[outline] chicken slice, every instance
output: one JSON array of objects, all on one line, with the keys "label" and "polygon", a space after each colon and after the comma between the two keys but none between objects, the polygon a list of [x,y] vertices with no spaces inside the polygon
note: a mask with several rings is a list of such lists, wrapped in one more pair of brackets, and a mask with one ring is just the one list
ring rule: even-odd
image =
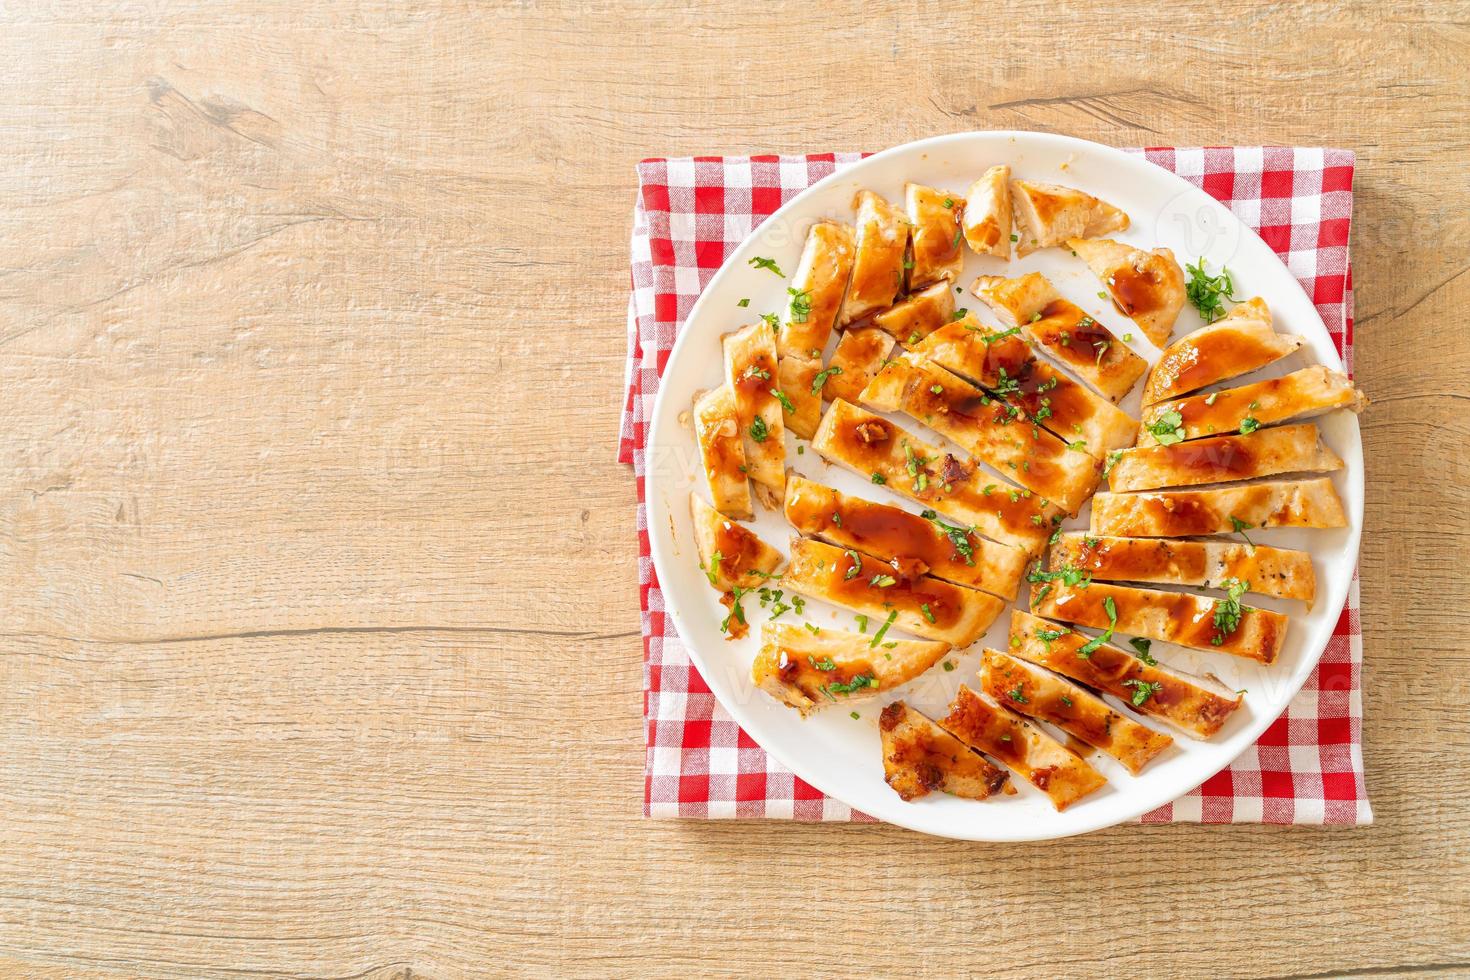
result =
[{"label": "chicken slice", "polygon": [[1150,252],[1109,239],[1072,238],[1068,242],[1069,247],[1085,262],[1106,288],[1118,310],[1131,319],[1156,346],[1162,347],[1168,339],[1186,299],[1184,274],[1170,249],[1161,247]]},{"label": "chicken slice", "polygon": [[1039,249],[1063,244],[1070,238],[1092,238],[1127,229],[1130,223],[1128,215],[1117,207],[1079,190],[1058,185],[1015,179],[1009,183],[1017,237],[1016,253],[1023,257]]},{"label": "chicken slice", "polygon": [[700,565],[712,587],[718,592],[729,592],[736,588],[747,589],[758,587],[771,578],[783,560],[779,551],[763,542],[754,532],[719,513],[696,494],[691,493],[690,500],[692,522]]},{"label": "chicken slice", "polygon": [[831,704],[845,704],[869,699],[893,689],[927,671],[952,648],[944,642],[891,639],[891,647],[872,643],[873,637],[826,628],[815,634],[796,624],[766,622],[761,628],[761,647],[752,666],[752,680],[757,687],[805,715]]},{"label": "chicken slice", "polygon": [[999,165],[988,169],[985,174],[970,187],[963,222],[964,235],[969,246],[977,254],[998,256],[1007,260],[1010,256],[1012,233],[1012,209],[1009,184],[1011,172],[1009,166]]},{"label": "chicken slice", "polygon": [[934,721],[899,700],[887,705],[881,713],[879,723],[886,783],[906,801],[918,799],[936,790],[968,799],[985,799],[999,791],[1014,793],[1007,773],[992,764],[977,752],[941,728]]}]

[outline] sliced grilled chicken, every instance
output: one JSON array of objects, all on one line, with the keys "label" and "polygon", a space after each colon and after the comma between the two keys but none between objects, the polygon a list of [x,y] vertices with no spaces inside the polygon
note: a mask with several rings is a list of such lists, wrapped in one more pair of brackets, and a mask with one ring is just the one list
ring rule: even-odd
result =
[{"label": "sliced grilled chicken", "polygon": [[763,323],[756,323],[723,337],[724,363],[727,382],[733,394],[743,442],[748,474],[755,485],[755,497],[764,505],[773,509],[779,506],[784,487],[785,460],[784,415],[783,405],[774,393],[778,389],[776,348],[772,331]]},{"label": "sliced grilled chicken", "polygon": [[1033,272],[1017,279],[989,276],[977,277],[970,290],[983,300],[1007,326],[1019,326],[1031,341],[1113,402],[1121,400],[1134,386],[1147,368],[1147,363],[1124,344],[1105,326],[1059,294],[1043,276]]},{"label": "sliced grilled chicken", "polygon": [[968,799],[985,799],[999,791],[1014,793],[1007,773],[992,764],[977,752],[942,729],[934,721],[899,700],[886,706],[880,716],[879,724],[886,782],[906,801],[918,799],[936,790]]},{"label": "sliced grilled chicken", "polygon": [[952,281],[959,276],[964,259],[961,224],[966,204],[965,198],[952,193],[913,183],[905,183],[905,204],[912,237],[912,266],[909,272],[910,289],[941,281]]},{"label": "sliced grilled chicken", "polygon": [[819,221],[809,229],[803,252],[795,273],[786,309],[782,314],[777,343],[779,355],[806,358],[820,358],[840,311],[854,263],[855,251],[855,230],[846,224],[830,221]]},{"label": "sliced grilled chicken", "polygon": [[1184,336],[1164,350],[1149,375],[1143,393],[1143,406],[1150,406],[1256,370],[1291,354],[1301,346],[1302,338],[1292,335],[1280,335],[1274,331],[1270,310],[1258,296],[1237,305],[1222,319]]},{"label": "sliced grilled chicken", "polygon": [[727,592],[736,588],[749,589],[762,585],[773,576],[783,559],[780,552],[763,542],[754,532],[719,513],[696,494],[691,493],[690,500],[692,522],[700,564],[710,584],[716,591]]},{"label": "sliced grilled chicken", "polygon": [[889,420],[839,399],[829,407],[812,441],[813,448],[826,459],[843,466],[861,476],[972,527],[977,533],[1036,554],[1066,513],[1061,508],[1027,491],[989,478],[971,462],[960,459],[924,441]]},{"label": "sliced grilled chicken", "polygon": [[979,255],[992,255],[1007,259],[1010,255],[1012,230],[1012,209],[1009,185],[1011,171],[1008,166],[999,165],[989,168],[983,176],[970,186],[963,221],[964,234],[969,247]]},{"label": "sliced grilled chicken", "polygon": [[866,700],[897,687],[933,667],[951,648],[949,643],[895,639],[884,641],[892,646],[874,644],[871,636],[829,629],[814,634],[800,625],[766,622],[761,629],[761,647],[752,666],[752,680],[758,688],[805,715],[824,706]]},{"label": "sliced grilled chicken", "polygon": [[1041,248],[1063,244],[1073,238],[1092,238],[1127,229],[1130,223],[1128,215],[1117,207],[1079,190],[1058,185],[1016,179],[1011,181],[1010,188],[1017,237],[1016,253],[1022,257]]},{"label": "sliced grilled chicken", "polygon": [[1237,596],[1218,599],[1181,593],[1122,586],[1094,581],[1085,586],[1070,586],[1059,580],[1033,584],[1030,607],[1035,614],[1076,624],[1168,642],[1208,652],[1226,653],[1269,665],[1277,659],[1287,628],[1288,618],[1281,614],[1240,604]]},{"label": "sliced grilled chicken", "polygon": [[1339,496],[1329,477],[1309,480],[1264,482],[1215,489],[1133,493],[1097,493],[1092,500],[1091,533],[1138,537],[1175,537],[1227,533],[1272,527],[1338,528],[1346,526],[1346,519]]},{"label": "sliced grilled chicken", "polygon": [[742,434],[733,393],[727,384],[697,396],[693,408],[693,422],[702,463],[716,510],[734,519],[751,519],[753,512]]},{"label": "sliced grilled chicken", "polygon": [[1139,431],[1138,445],[1175,442],[1266,425],[1315,417],[1340,408],[1359,413],[1368,401],[1345,375],[1316,364],[1281,377],[1234,388],[1158,403],[1144,409]]},{"label": "sliced grilled chicken", "polygon": [[1108,239],[1072,238],[1067,244],[1088,266],[1104,285],[1118,310],[1131,319],[1156,346],[1162,347],[1168,339],[1186,299],[1184,274],[1171,250],[1161,247],[1150,252]]},{"label": "sliced grilled chicken", "polygon": [[1212,738],[1244,701],[1239,693],[1232,694],[1202,678],[1194,678],[1157,663],[1151,664],[1118,648],[1104,644],[1095,647],[1083,657],[1078,654],[1091,643],[1091,637],[1018,610],[1013,610],[1010,627],[1011,651],[1016,656],[1056,672],[1129,703],[1140,713],[1167,721],[1197,739]]},{"label": "sliced grilled chicken", "polygon": [[787,429],[800,438],[810,439],[819,423],[822,410],[822,398],[819,391],[814,391],[813,387],[822,370],[822,361],[817,358],[808,359],[792,355],[780,356],[778,363],[778,390],[786,397],[782,404],[785,411],[785,421]]},{"label": "sliced grilled chicken", "polygon": [[984,693],[1013,711],[1051,724],[1082,742],[1099,749],[1116,759],[1135,775],[1149,762],[1173,742],[1172,737],[1155,731],[1112,709],[1097,696],[1042,669],[993,649],[983,651],[981,685]]},{"label": "sliced grilled chicken", "polygon": [[1046,499],[1053,500],[1069,512],[1076,512],[1094,491],[1101,477],[1097,461],[1080,447],[1069,449],[1068,444],[1031,422],[1017,407],[1000,400],[917,354],[908,353],[888,363],[861,394],[862,402],[880,410],[903,412],[924,423],[1023,486]]},{"label": "sliced grilled chicken", "polygon": [[1314,424],[1305,424],[1268,428],[1246,434],[1219,436],[1185,442],[1128,449],[1116,457],[1109,474],[1109,487],[1114,492],[1131,491],[1229,482],[1291,473],[1336,471],[1343,467],[1343,461],[1321,441],[1320,432]]},{"label": "sliced grilled chicken", "polygon": [[850,549],[841,549],[806,538],[794,538],[791,543],[791,561],[781,580],[786,589],[866,615],[879,624],[892,620],[893,626],[926,639],[945,641],[962,648],[974,642],[996,619],[1006,604],[994,595],[958,586],[926,575],[902,577],[894,567]]},{"label": "sliced grilled chicken", "polygon": [[1251,592],[1283,598],[1298,599],[1310,604],[1315,596],[1315,575],[1309,553],[1231,541],[1204,541],[1092,536],[1077,531],[1062,534],[1049,550],[1049,569],[1077,568],[1088,573],[1097,580],[1187,585],[1223,589],[1232,581],[1248,582]]},{"label": "sliced grilled chicken", "polygon": [[928,574],[941,579],[1013,600],[1028,559],[1027,553],[1014,546],[991,541],[963,527],[946,522],[930,509],[922,517],[899,508],[843,493],[794,474],[788,478],[784,512],[789,523],[802,535],[819,538],[840,548],[854,549],[893,566],[895,575]]},{"label": "sliced grilled chicken", "polygon": [[892,307],[872,316],[871,322],[905,345],[911,346],[937,329],[955,319],[955,303],[951,283],[946,280],[914,293]]},{"label": "sliced grilled chicken", "polygon": [[928,359],[981,386],[1007,403],[1017,405],[1027,416],[1069,443],[1080,443],[1095,459],[1104,459],[1111,451],[1132,445],[1135,438],[1134,420],[1115,406],[1036,356],[1030,345],[1013,333],[1000,333],[980,325],[971,315],[932,332],[913,349]]},{"label": "sliced grilled chicken", "polygon": [[845,399],[854,402],[883,366],[894,346],[893,337],[877,327],[851,328],[843,332],[832,357],[825,382],[821,387],[821,396],[827,400]]},{"label": "sliced grilled chicken", "polygon": [[968,745],[993,756],[1045,794],[1059,812],[1079,799],[1105,785],[1106,779],[1091,766],[1029,722],[983,698],[967,687],[961,686],[945,717],[938,722],[942,727]]},{"label": "sliced grilled chicken", "polygon": [[845,326],[891,305],[903,288],[905,280],[904,260],[909,236],[909,225],[900,212],[882,197],[865,189],[856,195],[854,205],[857,209],[856,254],[852,273],[838,319],[838,326]]}]

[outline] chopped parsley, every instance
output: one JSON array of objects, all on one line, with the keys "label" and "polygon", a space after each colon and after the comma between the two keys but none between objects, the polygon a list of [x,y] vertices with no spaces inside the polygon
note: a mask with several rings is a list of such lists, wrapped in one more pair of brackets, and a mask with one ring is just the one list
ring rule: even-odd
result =
[{"label": "chopped parsley", "polygon": [[893,610],[874,635],[868,647],[873,648],[879,645],[882,641],[888,630],[896,620],[897,615],[897,611]]},{"label": "chopped parsley", "polygon": [[890,587],[896,584],[896,580],[893,576],[884,574],[877,574],[870,578],[868,585],[879,588],[885,588]]},{"label": "chopped parsley", "polygon": [[919,515],[924,519],[929,521],[938,529],[946,535],[957,553],[964,559],[967,565],[974,566],[974,549],[967,529],[945,523],[933,509],[926,509]]},{"label": "chopped parsley", "polygon": [[849,716],[855,720],[860,719],[860,714],[856,711],[851,711]]},{"label": "chopped parsley", "polygon": [[743,298],[737,302],[737,306],[742,308],[746,308],[749,306],[750,300],[749,298]]},{"label": "chopped parsley", "polygon": [[794,414],[796,410],[793,404],[785,393],[775,388],[769,389],[769,391],[782,405],[786,412]]},{"label": "chopped parsley", "polygon": [[1234,286],[1229,270],[1223,267],[1219,276],[1211,276],[1205,271],[1204,260],[1202,256],[1196,264],[1185,264],[1191,278],[1186,285],[1186,296],[1200,313],[1207,324],[1212,323],[1225,315],[1222,299],[1233,303],[1238,301],[1234,294]]},{"label": "chopped parsley", "polygon": [[748,624],[741,600],[755,589],[751,588],[743,589],[737,586],[730,593],[732,600],[731,610],[720,623],[720,632],[730,632],[730,628],[732,617],[743,625]]},{"label": "chopped parsley", "polygon": [[1063,705],[1067,707],[1073,706],[1073,702],[1069,696],[1065,695],[1061,695],[1060,700]]},{"label": "chopped parsley", "polygon": [[844,576],[844,580],[849,580],[855,578],[861,573],[862,565],[862,557],[854,550],[847,550],[843,552],[849,559],[851,565]]},{"label": "chopped parsley", "polygon": [[875,677],[868,674],[859,674],[846,683],[834,683],[827,685],[827,690],[834,693],[849,695],[855,692],[870,687],[877,690],[879,684]]},{"label": "chopped parsley", "polygon": [[1024,693],[1023,686],[1018,684],[1013,690],[1007,692],[1009,697],[1014,701],[1018,703],[1028,703],[1028,699]]},{"label": "chopped parsley", "polygon": [[1158,682],[1147,682],[1136,679],[1130,679],[1122,682],[1126,686],[1134,687],[1134,691],[1131,697],[1131,704],[1135,707],[1140,707],[1148,701],[1150,697],[1162,691],[1162,684]]},{"label": "chopped parsley", "polygon": [[839,375],[844,372],[840,366],[833,366],[820,372],[814,377],[811,388],[812,395],[818,395],[829,378],[834,375]]},{"label": "chopped parsley", "polygon": [[810,292],[789,287],[787,291],[790,296],[789,309],[793,323],[807,323],[812,309]]},{"label": "chopped parsley", "polygon": [[858,614],[856,617],[856,622],[861,633],[866,634],[868,623],[868,617],[864,614]]},{"label": "chopped parsley", "polygon": [[1064,629],[1060,630],[1055,630],[1044,628],[1040,628],[1035,633],[1036,637],[1042,641],[1047,652],[1051,653],[1051,643],[1055,640],[1067,634],[1069,631]]},{"label": "chopped parsley", "polygon": [[1226,638],[1238,629],[1243,615],[1250,611],[1250,607],[1243,606],[1238,599],[1249,590],[1249,582],[1234,579],[1227,579],[1222,582],[1228,592],[1226,598],[1217,600],[1214,607],[1213,624],[1217,632],[1211,639],[1212,645],[1219,646],[1223,644]]},{"label": "chopped parsley", "polygon": [[936,624],[936,619],[930,608],[929,603],[921,604],[921,609],[925,618],[930,624]]},{"label": "chopped parsley", "polygon": [[[708,580],[711,586],[716,586],[719,567],[724,557],[720,551],[716,550],[710,558],[709,567],[705,569]],[[700,568],[706,568],[702,563]]]},{"label": "chopped parsley", "polygon": [[774,259],[756,256],[748,260],[751,266],[758,269],[765,269],[772,272],[778,276],[784,278],[784,274]]},{"label": "chopped parsley", "polygon": [[943,669],[947,672],[951,672],[956,669],[956,665],[951,661],[947,660],[942,663]]},{"label": "chopped parsley", "polygon": [[764,418],[760,416],[756,416],[752,421],[749,429],[749,433],[752,439],[758,443],[764,443],[767,439],[769,435],[769,430],[766,422]]},{"label": "chopped parsley", "polygon": [[745,371],[742,376],[742,380],[747,379],[755,378],[768,381],[771,375],[769,371],[757,365],[751,364]]},{"label": "chopped parsley", "polygon": [[840,512],[834,511],[831,516],[831,519],[834,525],[839,528],[843,527],[843,523]]},{"label": "chopped parsley", "polygon": [[812,655],[808,655],[807,659],[809,663],[814,669],[825,672],[835,671],[836,666],[829,656],[824,656],[822,660],[816,660]]},{"label": "chopped parsley", "polygon": [[987,345],[992,345],[1019,333],[1020,327],[1016,326],[1000,332],[987,334],[983,339]]},{"label": "chopped parsley", "polygon": [[1253,433],[1259,428],[1260,424],[1256,418],[1247,415],[1242,421],[1239,428],[1239,432],[1244,435]]},{"label": "chopped parsley", "polygon": [[1034,583],[1044,582],[1049,583],[1054,582],[1059,579],[1068,587],[1088,588],[1091,583],[1091,573],[1070,565],[1063,564],[1061,568],[1051,571],[1043,571],[1039,561],[1034,563],[1027,573],[1027,581]]},{"label": "chopped parsley", "polygon": [[1157,666],[1157,661],[1151,654],[1151,640],[1143,638],[1134,637],[1130,639],[1129,643],[1137,652],[1137,657],[1145,664],[1151,666]]},{"label": "chopped parsley", "polygon": [[885,485],[887,481],[884,475],[876,471],[871,474],[871,482],[878,485]]},{"label": "chopped parsley", "polygon": [[954,313],[952,317],[952,322],[964,319],[968,312],[968,308],[958,308]]},{"label": "chopped parsley", "polygon": [[1098,649],[1111,639],[1116,628],[1117,618],[1115,603],[1112,596],[1104,597],[1104,606],[1109,618],[1109,626],[1103,634],[1089,641],[1077,650],[1077,657],[1084,659],[1090,659],[1092,653]]},{"label": "chopped parsley", "polygon": [[804,627],[814,635],[820,634],[820,628],[810,623],[803,623]]},{"label": "chopped parsley", "polygon": [[1185,432],[1182,426],[1182,414],[1177,410],[1172,409],[1163,413],[1152,423],[1148,427],[1148,431],[1152,434],[1159,445],[1170,445],[1183,441],[1185,437]]},{"label": "chopped parsley", "polygon": [[1204,402],[1206,405],[1213,406],[1215,403],[1220,393],[1218,392],[1214,392],[1205,397]]},{"label": "chopped parsley", "polygon": [[773,313],[760,314],[760,319],[774,332],[778,332],[779,322],[779,318],[777,314]]},{"label": "chopped parsley", "polygon": [[1234,533],[1239,533],[1253,553],[1255,547],[1245,532],[1256,528],[1256,525],[1241,520],[1232,514],[1229,519]]},{"label": "chopped parsley", "polygon": [[1077,440],[1066,445],[1067,450],[1080,453],[1087,453],[1087,445],[1085,440]]}]

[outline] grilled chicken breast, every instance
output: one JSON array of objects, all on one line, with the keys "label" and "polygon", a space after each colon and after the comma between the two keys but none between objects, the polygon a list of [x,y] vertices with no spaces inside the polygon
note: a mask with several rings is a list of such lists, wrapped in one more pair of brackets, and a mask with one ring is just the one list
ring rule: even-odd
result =
[{"label": "grilled chicken breast", "polygon": [[690,504],[693,529],[701,567],[712,587],[718,592],[728,592],[738,587],[744,589],[757,587],[771,578],[783,560],[780,552],[765,543],[751,530],[720,514],[696,494],[690,493]]},{"label": "grilled chicken breast", "polygon": [[1131,319],[1156,346],[1163,347],[1173,330],[1177,317],[1186,300],[1184,274],[1170,249],[1159,247],[1150,252],[1108,239],[1071,238],[1067,244],[1085,262],[1106,288],[1116,308]]},{"label": "grilled chicken breast", "polygon": [[849,549],[844,550],[806,538],[794,538],[791,544],[791,561],[781,581],[786,589],[866,615],[880,623],[893,617],[893,625],[914,635],[963,647],[973,643],[997,618],[1006,603],[992,595],[952,584],[926,575],[904,577],[892,566]]},{"label": "grilled chicken breast", "polygon": [[922,357],[911,352],[889,362],[863,391],[861,401],[880,410],[903,412],[922,422],[1031,491],[1058,504],[1073,513],[1092,495],[1101,477],[1096,460],[1079,447],[1071,449],[1055,435],[1032,423],[1017,407],[997,399]]},{"label": "grilled chicken breast", "polygon": [[767,507],[778,507],[784,487],[785,459],[784,408],[774,392],[778,389],[776,347],[771,330],[763,323],[755,323],[723,337],[724,362],[727,384],[732,391],[743,442],[748,474],[755,484],[755,497]]},{"label": "grilled chicken breast", "polygon": [[1147,368],[1147,363],[1124,344],[1105,326],[1059,294],[1043,276],[1033,272],[1017,279],[989,276],[977,277],[970,290],[983,300],[1007,326],[1019,326],[1028,339],[1113,402],[1121,400],[1134,386]]},{"label": "grilled chicken breast", "polygon": [[992,699],[1018,713],[1051,724],[1082,742],[1101,750],[1119,761],[1135,775],[1150,761],[1173,742],[1172,737],[1152,730],[1112,709],[1095,695],[1047,671],[993,649],[983,651],[981,690]]},{"label": "grilled chicken breast", "polygon": [[812,388],[822,369],[822,361],[817,358],[808,359],[793,355],[779,357],[778,365],[777,388],[786,397],[783,406],[786,428],[800,438],[810,439],[819,423],[822,410],[822,396]]},{"label": "grilled chicken breast", "polygon": [[693,422],[702,464],[716,509],[735,520],[749,519],[754,516],[747,475],[743,439],[733,393],[727,384],[697,396],[693,408]]},{"label": "grilled chicken breast", "polygon": [[1091,766],[1032,724],[961,686],[945,717],[938,722],[942,727],[968,745],[992,756],[1013,770],[1046,795],[1059,812],[1105,784],[1107,780]]},{"label": "grilled chicken breast", "polygon": [[992,764],[977,752],[942,729],[934,721],[899,700],[887,705],[880,714],[879,725],[886,782],[906,801],[918,799],[936,790],[969,799],[984,799],[999,791],[1014,793],[1007,773]]},{"label": "grilled chicken breast", "polygon": [[900,342],[911,346],[937,329],[955,319],[955,304],[953,291],[949,281],[945,280],[914,293],[888,309],[871,316],[871,323],[885,331]]},{"label": "grilled chicken breast", "polygon": [[857,209],[856,254],[852,273],[838,319],[838,326],[845,326],[891,305],[904,286],[905,278],[904,262],[909,236],[909,226],[901,214],[886,200],[873,192],[864,190],[856,195],[854,205]]},{"label": "grilled chicken breast", "polygon": [[905,204],[912,237],[912,266],[909,272],[910,289],[941,281],[952,281],[959,276],[964,259],[962,221],[967,201],[959,195],[914,183],[905,183]]},{"label": "grilled chicken breast", "polygon": [[1314,424],[1305,424],[1268,428],[1246,434],[1220,436],[1166,445],[1156,445],[1124,450],[1110,468],[1109,487],[1115,492],[1220,483],[1291,473],[1336,471],[1344,466],[1343,461],[1321,441],[1320,432]]},{"label": "grilled chicken breast", "polygon": [[982,590],[1006,599],[1014,599],[1029,556],[1017,547],[990,541],[968,529],[944,521],[931,509],[918,516],[900,508],[843,493],[794,474],[788,478],[784,512],[789,523],[803,536],[816,537],[840,548],[856,550],[894,567],[894,574],[927,574],[966,587]]},{"label": "grilled chicken breast", "polygon": [[1239,387],[1157,403],[1144,409],[1137,443],[1142,446],[1164,441],[1190,440],[1251,427],[1312,418],[1340,408],[1359,413],[1368,401],[1345,375],[1317,364],[1283,376]]},{"label": "grilled chicken breast", "polygon": [[862,391],[883,366],[894,346],[893,337],[877,327],[850,328],[843,332],[832,357],[827,378],[821,389],[821,396],[827,400],[843,399],[855,402]]},{"label": "grilled chicken breast", "polygon": [[826,706],[866,700],[889,691],[927,671],[951,649],[949,643],[884,638],[891,646],[878,647],[870,636],[830,629],[814,634],[800,625],[766,622],[761,629],[761,647],[752,666],[752,679],[757,687],[805,715]]},{"label": "grilled chicken breast", "polygon": [[1315,577],[1310,555],[1305,552],[1230,541],[1203,541],[1093,536],[1079,532],[1063,533],[1049,551],[1049,569],[1055,571],[1072,567],[1087,572],[1096,580],[1185,585],[1223,589],[1232,581],[1248,582],[1251,592],[1283,598],[1298,599],[1311,604],[1315,595]]},{"label": "grilled chicken breast", "polygon": [[1213,384],[1254,371],[1289,355],[1302,345],[1301,337],[1276,334],[1270,312],[1264,301],[1257,297],[1237,305],[1222,319],[1184,336],[1164,350],[1149,375],[1143,393],[1143,406],[1179,397]]},{"label": "grilled chicken breast", "polygon": [[1108,629],[1205,651],[1226,653],[1269,665],[1276,660],[1286,633],[1288,618],[1272,611],[1244,606],[1237,601],[1109,584],[1095,581],[1085,587],[1067,585],[1062,580],[1033,584],[1030,609],[1038,615],[1100,629]]},{"label": "grilled chicken breast", "polygon": [[1174,537],[1227,533],[1258,528],[1279,527],[1333,528],[1346,526],[1346,518],[1338,495],[1329,477],[1309,480],[1264,482],[1215,489],[1132,493],[1099,493],[1094,496],[1091,515],[1091,533],[1135,537]]},{"label": "grilled chicken breast", "polygon": [[922,440],[885,418],[841,400],[830,405],[811,443],[823,457],[938,512],[972,526],[976,532],[994,540],[1018,546],[1029,554],[1038,553],[1055,526],[1059,525],[1065,514],[1058,506],[1031,493],[989,478],[969,461],[962,460]]},{"label": "grilled chicken breast", "polygon": [[1020,257],[1042,248],[1063,244],[1073,238],[1092,238],[1127,229],[1130,222],[1127,214],[1114,206],[1080,190],[1063,186],[1015,179],[1010,184],[1015,231],[1018,236],[1016,251]]},{"label": "grilled chicken breast", "polygon": [[786,310],[782,313],[777,342],[778,352],[782,357],[820,358],[838,316],[854,264],[855,250],[855,232],[850,226],[832,221],[819,221],[809,229],[803,252],[796,269]]},{"label": "grilled chicken breast", "polygon": [[1140,713],[1165,720],[1197,739],[1211,739],[1243,702],[1242,695],[1211,689],[1219,686],[1172,670],[1162,664],[1150,664],[1107,643],[1095,648],[1085,657],[1077,655],[1091,640],[1086,635],[1015,609],[1010,624],[1011,652],[1018,657],[1061,674],[1097,690],[1126,701]]},{"label": "grilled chicken breast", "polygon": [[970,248],[977,254],[997,256],[1006,260],[1010,257],[1012,226],[1012,209],[1009,185],[1011,171],[1008,166],[998,165],[988,169],[982,177],[970,186],[962,225],[965,238]]},{"label": "grilled chicken breast", "polygon": [[1028,343],[1015,334],[1006,335],[980,325],[971,315],[942,327],[925,337],[913,350],[928,359],[982,387],[1006,403],[1018,406],[1024,414],[1069,443],[1079,443],[1093,458],[1104,459],[1109,452],[1132,445],[1135,438],[1134,420],[1114,405],[1036,356]]}]

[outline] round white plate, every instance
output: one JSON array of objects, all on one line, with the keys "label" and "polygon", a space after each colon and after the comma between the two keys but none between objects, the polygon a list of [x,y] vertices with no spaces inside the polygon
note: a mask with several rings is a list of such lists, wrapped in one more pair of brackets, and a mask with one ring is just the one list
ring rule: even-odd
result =
[{"label": "round white plate", "polygon": [[[1130,229],[1116,238],[1147,248],[1169,246],[1182,264],[1204,257],[1211,272],[1228,264],[1240,297],[1262,295],[1272,308],[1278,331],[1304,337],[1302,351],[1258,374],[1273,377],[1315,362],[1340,370],[1341,360],[1313,304],[1274,252],[1218,202],[1180,178],[1133,155],[1076,138],[1023,132],[975,132],[936,137],[889,149],[821,180],[780,209],[733,252],[697,302],[664,370],[650,434],[648,465],[648,524],[652,554],[669,612],[695,663],[724,707],[764,749],[822,792],[883,821],[936,835],[975,840],[1033,840],[1079,834],[1135,818],[1192,790],[1243,752],[1284,709],[1319,660],[1343,606],[1356,562],[1363,505],[1361,444],[1356,416],[1339,411],[1318,420],[1326,441],[1347,463],[1333,478],[1349,516],[1349,528],[1333,530],[1278,529],[1251,535],[1258,542],[1311,551],[1318,579],[1317,601],[1310,612],[1297,603],[1251,596],[1250,604],[1291,614],[1291,623],[1280,659],[1269,668],[1231,657],[1154,643],[1153,655],[1176,669],[1216,675],[1229,688],[1247,690],[1244,706],[1212,741],[1202,743],[1174,731],[1175,743],[1135,778],[1101,752],[1088,757],[1110,783],[1061,813],[1020,778],[1015,796],[973,802],[940,793],[906,804],[884,782],[877,719],[883,705],[900,697],[932,717],[940,716],[961,682],[974,688],[981,648],[1007,649],[1008,609],[980,642],[947,658],[956,670],[935,669],[873,700],[823,709],[807,719],[752,687],[749,671],[767,613],[751,595],[744,603],[751,626],[749,638],[728,642],[718,627],[726,612],[700,570],[689,517],[689,492],[709,498],[686,413],[696,392],[721,383],[721,336],[785,305],[788,280],[748,264],[752,256],[772,257],[788,276],[794,272],[808,226],[820,217],[852,221],[851,199],[858,188],[871,188],[901,206],[903,183],[913,181],[962,194],[989,165],[1009,163],[1014,176],[1078,187],[1123,208],[1133,218]],[[1158,356],[1139,330],[1098,295],[1100,285],[1080,260],[1055,247],[1012,261],[968,255],[957,302],[989,325],[999,322],[967,289],[975,275],[1041,271],[1068,297],[1119,335],[1131,332],[1133,348],[1152,363]],[[915,509],[913,504],[824,462],[801,440],[788,436],[788,466],[840,490]],[[811,601],[802,617],[786,612],[782,620],[857,631],[853,614]],[[751,525],[762,538],[786,552],[791,530],[779,513],[761,512]],[[1176,324],[1175,339],[1203,324],[1188,305]],[[935,443],[948,443],[909,418],[898,420]],[[1137,418],[1141,382],[1121,406]],[[1085,529],[1089,510],[1065,526]]]}]

